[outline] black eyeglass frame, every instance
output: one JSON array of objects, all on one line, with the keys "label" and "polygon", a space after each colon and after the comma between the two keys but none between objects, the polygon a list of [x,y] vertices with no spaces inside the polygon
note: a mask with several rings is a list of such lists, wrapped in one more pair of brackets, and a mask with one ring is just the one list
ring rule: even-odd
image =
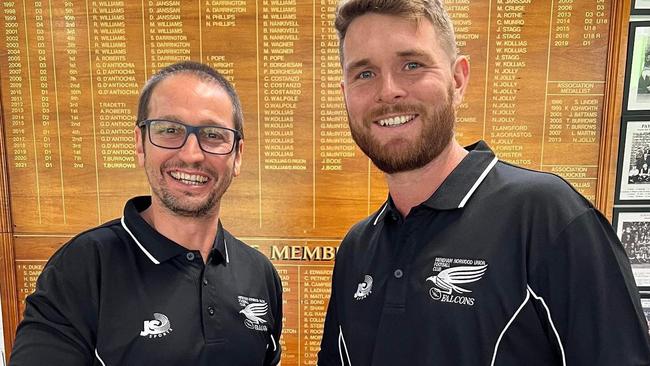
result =
[{"label": "black eyeglass frame", "polygon": [[[177,121],[157,118],[159,119],[148,119],[140,121],[136,124],[140,128],[147,128],[147,132],[148,138],[152,145],[161,148],[173,150],[180,149],[186,144],[187,140],[191,134],[195,135],[198,144],[201,150],[206,153],[216,155],[229,155],[235,150],[242,138],[241,132],[237,130],[225,127],[215,125],[199,126],[193,126]],[[177,147],[172,147],[160,146],[152,141],[150,130],[150,124],[157,121],[170,122],[184,126],[186,130],[185,136],[183,142]],[[205,150],[201,143],[198,132],[204,127],[216,128],[230,131],[234,133],[234,141],[232,145],[231,150],[225,153],[217,153]]]}]

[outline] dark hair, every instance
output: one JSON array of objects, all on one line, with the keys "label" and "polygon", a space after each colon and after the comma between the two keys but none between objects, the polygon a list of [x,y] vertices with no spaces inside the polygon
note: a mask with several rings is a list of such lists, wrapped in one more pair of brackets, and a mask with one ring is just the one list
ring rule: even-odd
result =
[{"label": "dark hair", "polygon": [[352,21],[357,18],[368,13],[372,13],[402,17],[408,19],[412,19],[417,21],[422,18],[428,19],[433,25],[438,34],[439,41],[452,60],[456,58],[457,54],[457,50],[454,31],[452,22],[448,14],[444,8],[440,0],[341,0],[337,6],[335,17],[335,26],[339,40],[339,53],[342,64],[344,59],[343,48],[343,44],[347,30]]},{"label": "dark hair", "polygon": [[160,82],[171,76],[182,73],[190,74],[197,77],[202,81],[215,83],[224,89],[229,96],[232,104],[234,128],[241,133],[242,139],[244,135],[243,128],[243,113],[240,100],[232,85],[224,76],[214,69],[204,64],[192,61],[185,61],[172,64],[160,70],[149,79],[144,86],[141,92],[138,105],[137,122],[142,121],[147,119],[149,114],[149,102],[155,88]]}]

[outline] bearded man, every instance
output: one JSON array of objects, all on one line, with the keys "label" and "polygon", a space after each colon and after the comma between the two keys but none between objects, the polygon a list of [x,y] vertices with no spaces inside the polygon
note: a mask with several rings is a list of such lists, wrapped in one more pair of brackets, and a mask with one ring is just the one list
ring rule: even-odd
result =
[{"label": "bearded man", "polygon": [[469,78],[468,58],[457,54],[452,23],[439,0],[344,0],[338,4],[335,23],[339,38],[343,76],[342,87],[353,139],[385,175],[389,190],[388,200],[372,215],[354,226],[342,241],[336,258],[331,293],[317,365],[321,366],[443,365],[447,366],[650,365],[648,331],[626,253],[607,220],[567,183],[555,175],[522,169],[499,160],[484,141],[464,148],[454,139],[455,109],[461,103]]}]

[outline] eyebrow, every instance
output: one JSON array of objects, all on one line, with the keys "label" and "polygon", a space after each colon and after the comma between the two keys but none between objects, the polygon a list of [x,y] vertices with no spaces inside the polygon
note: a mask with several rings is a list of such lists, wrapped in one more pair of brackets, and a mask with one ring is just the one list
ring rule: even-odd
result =
[{"label": "eyebrow", "polygon": [[397,52],[398,56],[403,58],[406,57],[414,57],[423,58],[429,62],[433,62],[433,60],[428,53],[424,52],[423,50],[417,49],[413,49],[409,50],[401,51]]},{"label": "eyebrow", "polygon": [[[165,115],[163,116],[151,119],[162,120],[166,120],[174,122],[180,122],[178,123],[188,124],[187,122],[175,115]],[[223,123],[219,121],[211,120],[204,120],[199,123],[206,123],[205,126],[214,126],[230,128],[231,127],[228,127]]]},{"label": "eyebrow", "polygon": [[[429,54],[422,50],[418,49],[409,49],[411,50],[398,51],[396,54],[397,56],[402,58],[415,57],[422,58],[431,63],[435,62],[434,61]],[[352,62],[346,66],[346,71],[352,71],[361,68],[363,68],[371,64],[370,60],[369,58],[365,58],[357,61]]]},{"label": "eyebrow", "polygon": [[359,60],[346,65],[346,72],[352,71],[357,69],[366,67],[366,66],[370,65],[370,61],[367,57],[363,59]]}]

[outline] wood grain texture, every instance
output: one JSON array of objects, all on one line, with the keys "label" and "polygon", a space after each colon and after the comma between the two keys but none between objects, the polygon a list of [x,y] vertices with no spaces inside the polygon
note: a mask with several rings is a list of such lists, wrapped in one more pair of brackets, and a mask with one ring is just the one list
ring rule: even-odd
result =
[{"label": "wood grain texture", "polygon": [[[33,289],[37,273],[53,252],[79,232],[120,216],[125,201],[134,195],[149,194],[148,183],[134,156],[133,132],[139,91],[148,77],[167,64],[183,59],[202,61],[220,70],[234,85],[240,95],[245,119],[245,138],[242,174],[236,178],[222,202],[223,226],[271,258],[282,278],[286,297],[283,366],[314,364],[329,290],[329,277],[338,243],[352,224],[375,211],[387,196],[384,177],[352,142],[340,88],[341,75],[336,35],[331,26],[335,0],[306,1],[274,0],[218,2],[169,0],[121,1],[46,0],[25,2],[3,1],[0,8],[0,100],[2,108],[0,199],[0,273],[5,339],[9,349],[25,298]],[[610,217],[613,199],[630,2],[603,0],[524,1],[514,5],[495,0],[471,1],[445,0],[456,29],[458,48],[470,58],[472,74],[466,97],[457,112],[456,138],[465,145],[484,138],[503,161],[561,175]]]}]

